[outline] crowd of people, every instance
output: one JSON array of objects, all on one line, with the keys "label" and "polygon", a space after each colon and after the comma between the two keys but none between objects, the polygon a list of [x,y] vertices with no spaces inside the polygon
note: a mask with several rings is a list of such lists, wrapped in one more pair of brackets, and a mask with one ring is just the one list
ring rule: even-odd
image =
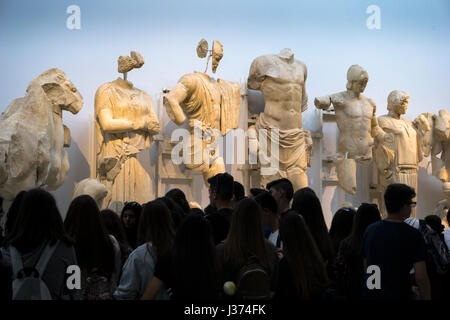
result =
[{"label": "crowd of people", "polygon": [[[84,194],[73,199],[63,220],[52,195],[43,189],[34,189],[19,193],[9,208],[0,240],[0,300],[19,299],[31,294],[33,288],[25,287],[25,279],[36,278],[47,287],[51,299],[78,300],[220,300],[259,299],[281,301],[288,299],[317,300],[403,299],[448,299],[450,295],[450,230],[445,231],[438,216],[429,215],[424,219],[411,218],[411,208],[415,207],[415,190],[403,184],[391,184],[384,194],[387,217],[383,219],[376,204],[363,203],[356,209],[349,207],[341,208],[334,214],[330,229],[326,225],[320,200],[311,188],[294,189],[288,178],[271,181],[264,189],[253,188],[246,197],[242,184],[225,172],[208,179],[210,204],[204,209],[192,208],[181,189],[171,189],[165,196],[146,203],[126,202],[120,214],[108,209],[101,210],[90,196]],[[79,266],[80,279],[70,279],[69,266]]]}]

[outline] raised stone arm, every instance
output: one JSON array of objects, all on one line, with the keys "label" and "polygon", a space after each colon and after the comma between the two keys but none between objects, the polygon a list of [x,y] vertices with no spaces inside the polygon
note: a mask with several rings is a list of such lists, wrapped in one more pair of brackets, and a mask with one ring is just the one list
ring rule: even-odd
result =
[{"label": "raised stone arm", "polygon": [[178,125],[184,124],[186,117],[180,105],[187,97],[187,90],[183,84],[179,83],[164,97],[164,105],[166,109],[168,115],[170,119]]}]

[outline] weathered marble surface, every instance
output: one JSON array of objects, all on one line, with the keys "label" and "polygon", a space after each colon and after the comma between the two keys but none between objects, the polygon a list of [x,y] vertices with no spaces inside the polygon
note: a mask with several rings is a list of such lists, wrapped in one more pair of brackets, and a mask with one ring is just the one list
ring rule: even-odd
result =
[{"label": "weathered marble surface", "polygon": [[63,123],[63,110],[68,111],[74,114],[79,112],[83,104],[83,98],[76,88],[61,70],[54,68],[44,72],[31,81],[24,97],[16,99],[10,104],[0,119],[0,196],[11,201],[21,190],[28,190],[35,187],[42,187],[48,190],[55,190],[62,185],[66,178],[70,167],[67,152],[64,148],[70,146],[70,131]]},{"label": "weathered marble surface", "polygon": [[[255,127],[249,129],[257,131],[250,135],[258,138],[260,147],[266,142],[261,140],[266,139],[264,134],[260,134],[260,130],[264,130],[267,134],[267,156],[278,162],[278,168],[274,168],[273,163],[267,159],[268,165],[264,165],[263,154],[259,153],[259,159],[261,163],[261,184],[264,188],[268,182],[282,177],[287,178],[292,182],[295,190],[308,186],[307,167],[311,166],[311,161],[313,154],[312,139],[309,131],[302,128],[302,114],[307,108],[308,97],[305,90],[305,84],[307,76],[307,69],[305,63],[294,59],[294,53],[289,49],[284,49],[278,54],[271,54],[258,57],[254,59],[250,68],[247,85],[249,89],[261,90],[265,103],[265,109],[258,117]],[[274,150],[270,150],[272,141],[278,143],[278,157]],[[272,128],[278,129],[278,138],[276,132],[272,132]],[[271,167],[272,174],[266,170]]]}]

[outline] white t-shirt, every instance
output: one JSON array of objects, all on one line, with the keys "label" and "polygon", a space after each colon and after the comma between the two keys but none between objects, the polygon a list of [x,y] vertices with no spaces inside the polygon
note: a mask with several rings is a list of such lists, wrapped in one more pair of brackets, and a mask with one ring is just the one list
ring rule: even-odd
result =
[{"label": "white t-shirt", "polygon": [[275,246],[276,246],[277,238],[278,240],[279,230],[275,230],[277,231],[272,232],[269,236],[268,240]]}]

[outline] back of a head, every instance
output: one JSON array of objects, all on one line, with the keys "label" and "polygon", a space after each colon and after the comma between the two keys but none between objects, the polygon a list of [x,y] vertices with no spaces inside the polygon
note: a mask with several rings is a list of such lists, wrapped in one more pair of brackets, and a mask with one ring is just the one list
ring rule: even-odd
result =
[{"label": "back of a head", "polygon": [[285,198],[289,201],[292,199],[294,192],[293,186],[290,180],[289,180],[285,178],[280,178],[282,179],[274,180],[267,184],[266,189],[269,190],[273,188],[279,191],[282,190]]},{"label": "back of a head", "polygon": [[351,234],[352,240],[352,245],[354,249],[359,250],[360,245],[362,241],[365,231],[369,225],[381,220],[380,212],[377,205],[372,203],[362,203],[359,207],[355,215],[353,229]]},{"label": "back of a head", "polygon": [[20,252],[25,253],[33,250],[47,241],[52,245],[58,240],[63,240],[70,242],[65,232],[61,216],[57,207],[56,202],[52,195],[48,192],[42,189],[36,188],[28,191],[23,195],[15,222],[5,241],[7,245],[12,245],[17,248]]},{"label": "back of a head", "polygon": [[190,213],[190,209],[189,203],[186,198],[185,194],[182,190],[177,188],[173,188],[166,193],[165,196],[172,199],[173,200],[180,206],[184,213],[184,215],[186,215]]},{"label": "back of a head", "polygon": [[283,244],[283,252],[292,272],[293,279],[299,296],[304,299],[310,299],[312,295],[318,295],[324,290],[328,282],[325,263],[311,233],[302,216],[293,210],[289,210],[283,217],[280,222],[280,237]]},{"label": "back of a head", "polygon": [[202,216],[202,217],[206,215],[205,214],[202,209],[198,208],[193,208],[192,207],[191,212],[194,214]]},{"label": "back of a head", "polygon": [[218,199],[225,202],[232,200],[234,189],[234,178],[230,174],[226,173],[220,173],[208,179],[208,181],[211,190],[217,194]]},{"label": "back of a head", "polygon": [[250,197],[255,197],[259,194],[263,192],[266,192],[266,190],[259,188],[251,188],[250,191]]},{"label": "back of a head", "polygon": [[21,192],[17,194],[12,203],[6,215],[7,219],[5,225],[5,227],[6,237],[8,234],[12,230],[17,219],[18,214],[20,207],[23,198],[26,193],[26,191],[21,191]]},{"label": "back of a head", "polygon": [[172,246],[175,234],[171,215],[170,211],[166,205],[162,200],[158,199],[144,204],[138,228],[138,244],[140,245],[151,241],[153,246],[157,248],[156,252],[159,257],[165,254]]},{"label": "back of a head", "polygon": [[234,181],[234,185],[233,190],[234,201],[238,201],[242,200],[245,196],[245,191],[244,187],[240,182],[236,181]]},{"label": "back of a head", "polygon": [[394,214],[399,212],[403,206],[403,205],[407,204],[410,200],[416,196],[414,189],[404,184],[395,183],[388,185],[384,194],[384,198],[386,209],[389,214]]},{"label": "back of a head", "polygon": [[332,241],[336,251],[338,248],[339,242],[345,238],[350,234],[352,230],[353,222],[356,212],[353,208],[345,207],[340,209],[334,214],[329,232]]},{"label": "back of a head", "polygon": [[324,227],[326,228],[326,226],[320,201],[312,189],[306,187],[296,191],[293,198],[292,209],[295,210],[302,215],[305,221],[313,234]]},{"label": "back of a head", "polygon": [[278,210],[278,206],[276,201],[274,197],[272,196],[270,192],[264,191],[260,193],[253,199],[260,205],[261,209],[266,209],[270,211],[271,213],[276,214],[277,214]]},{"label": "back of a head", "polygon": [[166,196],[162,197],[155,200],[160,200],[164,202],[165,206],[166,205],[170,212],[173,224],[174,230],[178,230],[179,227],[182,222],[184,217],[184,213],[182,209],[178,204],[177,202]]},{"label": "back of a head", "polygon": [[262,221],[262,210],[256,201],[249,198],[247,198],[240,201],[234,209],[233,211],[230,229],[224,245],[225,261],[234,260],[233,262],[240,266],[246,263],[250,255],[255,255],[259,258],[260,262],[267,271],[271,272],[273,266],[268,252],[269,248],[264,237]]},{"label": "back of a head", "polygon": [[296,191],[293,198],[292,209],[301,214],[313,236],[324,260],[328,260],[334,255],[334,251],[332,245],[325,222],[320,201],[313,190],[307,187]]},{"label": "back of a head", "polygon": [[115,237],[119,243],[127,243],[127,241],[124,228],[117,213],[110,209],[104,209],[100,211],[100,215],[107,232]]},{"label": "back of a head", "polygon": [[181,288],[198,288],[192,292],[203,292],[201,297],[181,297],[195,299],[201,298],[206,299],[212,299],[218,291],[218,287],[217,268],[215,258],[215,249],[210,225],[204,217],[192,214],[186,217],[181,224],[176,234],[173,250],[173,262],[176,279]]},{"label": "back of a head", "polygon": [[73,199],[69,207],[64,223],[64,225],[68,233],[75,241],[75,246],[78,262],[81,267],[89,270],[95,267],[107,274],[111,273],[114,267],[114,255],[113,246],[102,220],[99,209],[95,200],[90,195],[82,195]]},{"label": "back of a head", "polygon": [[442,225],[440,217],[436,215],[430,215],[426,216],[424,220],[425,220],[426,224],[428,224],[433,230],[439,234],[441,234],[444,230],[445,227]]}]

